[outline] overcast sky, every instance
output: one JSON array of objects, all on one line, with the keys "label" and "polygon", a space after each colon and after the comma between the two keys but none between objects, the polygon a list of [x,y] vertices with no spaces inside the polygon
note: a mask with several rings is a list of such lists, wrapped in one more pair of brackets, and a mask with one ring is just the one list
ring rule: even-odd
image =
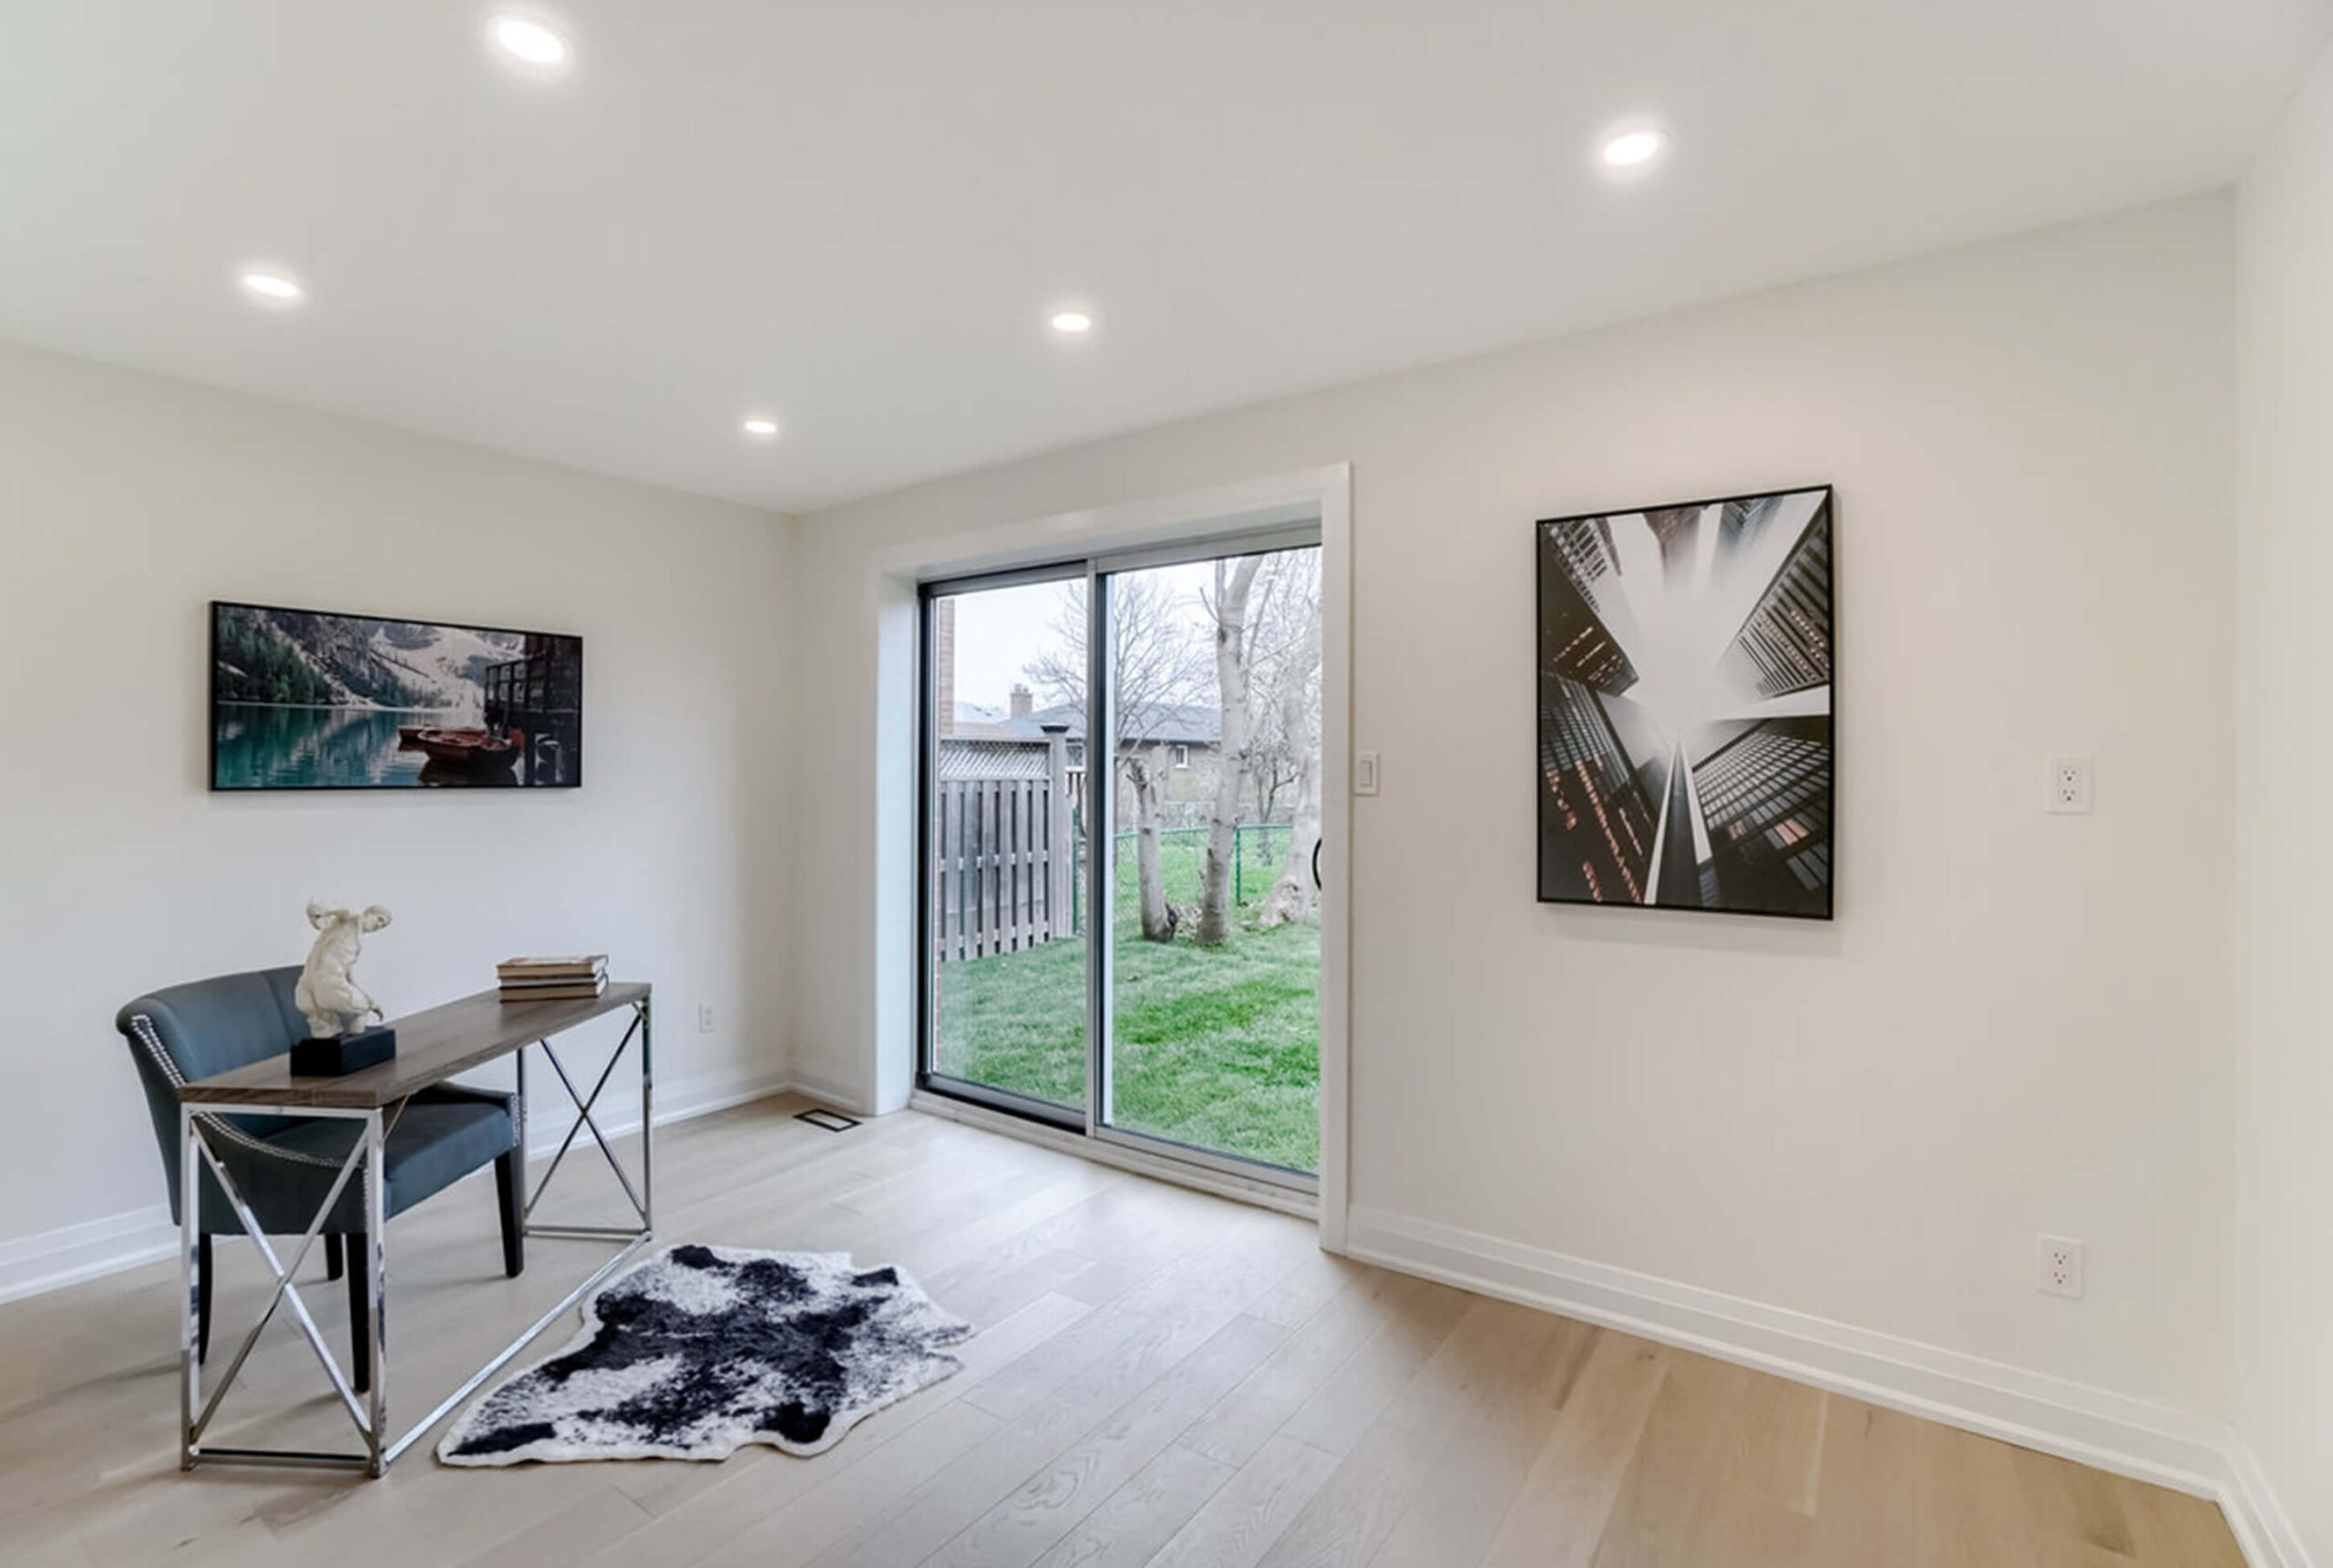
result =
[{"label": "overcast sky", "polygon": [[[1083,616],[1084,579],[965,593],[956,597],[956,699],[958,703],[1004,712],[1014,683],[1036,684],[1027,679],[1027,668],[1040,655],[1063,646],[1056,626],[1067,615]],[[1207,636],[1210,627],[1199,597],[1202,589],[1212,586],[1212,563],[1204,561],[1147,570],[1138,575],[1167,582],[1197,635]],[[1047,694],[1039,691],[1037,703],[1044,706]]]}]

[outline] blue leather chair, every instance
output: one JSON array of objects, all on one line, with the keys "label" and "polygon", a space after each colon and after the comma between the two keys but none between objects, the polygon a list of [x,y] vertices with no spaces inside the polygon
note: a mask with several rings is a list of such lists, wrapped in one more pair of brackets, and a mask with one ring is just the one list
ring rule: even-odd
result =
[{"label": "blue leather chair", "polygon": [[[117,1027],[128,1042],[147,1098],[169,1184],[173,1221],[182,1215],[176,1086],[288,1051],[308,1029],[293,999],[300,969],[285,968],[222,977],[158,990],[127,1004],[117,1016]],[[496,1166],[506,1274],[515,1277],[523,1270],[521,1117],[515,1095],[446,1085],[421,1091],[407,1102],[385,1137],[385,1211],[392,1217],[489,1163]],[[225,1116],[214,1118],[213,1147],[264,1233],[294,1236],[304,1233],[361,1132],[351,1119]],[[324,1228],[329,1277],[349,1277],[353,1382],[360,1392],[369,1386],[366,1270],[343,1264],[365,1255],[362,1188],[352,1179]],[[207,1354],[212,1273],[211,1237],[244,1232],[213,1173],[203,1170],[198,1258],[199,1354]]]}]

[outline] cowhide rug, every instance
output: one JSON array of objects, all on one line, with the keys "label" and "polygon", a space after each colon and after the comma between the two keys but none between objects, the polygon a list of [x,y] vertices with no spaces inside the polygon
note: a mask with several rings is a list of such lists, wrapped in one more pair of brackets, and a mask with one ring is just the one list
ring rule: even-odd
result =
[{"label": "cowhide rug", "polygon": [[439,1460],[458,1466],[643,1458],[723,1460],[747,1442],[763,1442],[800,1456],[822,1452],[867,1415],[960,1370],[961,1363],[941,1348],[969,1337],[971,1326],[945,1313],[896,1267],[856,1271],[848,1254],[777,1253],[684,1244],[673,1246],[615,1278],[584,1304],[582,1331],[557,1354],[510,1378],[462,1413],[437,1447]]}]

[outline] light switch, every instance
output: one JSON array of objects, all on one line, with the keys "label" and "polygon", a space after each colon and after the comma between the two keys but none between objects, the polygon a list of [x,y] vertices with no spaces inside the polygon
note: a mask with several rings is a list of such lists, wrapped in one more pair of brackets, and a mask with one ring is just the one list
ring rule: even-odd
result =
[{"label": "light switch", "polygon": [[1370,750],[1355,753],[1353,774],[1353,793],[1358,795],[1377,795],[1380,792],[1380,754]]}]

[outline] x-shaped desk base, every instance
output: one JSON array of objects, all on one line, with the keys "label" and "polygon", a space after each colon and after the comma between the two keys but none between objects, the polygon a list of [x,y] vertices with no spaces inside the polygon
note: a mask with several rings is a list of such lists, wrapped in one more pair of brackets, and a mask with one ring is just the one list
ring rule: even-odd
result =
[{"label": "x-shaped desk base", "polygon": [[[375,1477],[653,1239],[653,1050],[650,1001],[644,997],[634,1004],[634,1018],[588,1095],[581,1094],[547,1038],[537,1041],[577,1110],[575,1118],[540,1183],[523,1202],[522,1233],[550,1238],[622,1242],[619,1251],[400,1436],[388,1436],[385,1144],[406,1102],[370,1111],[235,1103],[181,1104],[180,1109],[181,1223],[181,1470],[209,1461],[360,1470]],[[363,1453],[208,1446],[201,1440],[269,1322],[286,1305],[364,1444]],[[287,1261],[279,1256],[218,1152],[221,1144],[252,1141],[223,1116],[333,1117],[361,1122],[360,1134]],[[202,1174],[207,1169],[274,1277],[268,1299],[206,1399],[200,1356],[197,1261],[200,1242]],[[294,1277],[352,1180],[361,1189],[366,1255],[347,1257],[346,1267],[365,1269],[368,1287],[365,1325],[371,1372],[368,1393],[357,1394],[301,1295]],[[580,1133],[588,1129],[638,1216],[637,1227],[537,1225],[532,1214]],[[639,1042],[642,1143],[636,1187],[592,1114],[601,1093],[635,1037]],[[518,1146],[527,1148],[526,1050],[518,1050]]]}]

